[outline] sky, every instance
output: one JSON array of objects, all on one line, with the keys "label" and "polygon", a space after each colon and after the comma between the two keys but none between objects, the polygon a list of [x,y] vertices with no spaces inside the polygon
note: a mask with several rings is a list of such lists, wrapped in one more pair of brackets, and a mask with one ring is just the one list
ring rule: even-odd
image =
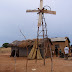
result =
[{"label": "sky", "polygon": [[[0,0],[0,47],[3,43],[7,43],[5,42],[9,43],[13,42],[15,40],[23,40],[25,39],[20,32],[20,28],[22,32],[26,37],[26,39],[32,39],[37,37],[37,30],[38,18],[38,14],[36,13],[26,13],[26,10],[29,9],[35,9],[39,8],[40,0]],[[71,9],[72,5],[72,0],[43,0],[43,4],[44,2],[43,6],[47,6],[46,5],[50,6],[52,11],[56,11],[56,15],[48,14],[44,14],[46,21],[47,25],[48,35],[49,38],[60,37],[69,37],[69,38],[71,42],[72,45],[72,31],[71,33],[72,29],[72,7]]]}]

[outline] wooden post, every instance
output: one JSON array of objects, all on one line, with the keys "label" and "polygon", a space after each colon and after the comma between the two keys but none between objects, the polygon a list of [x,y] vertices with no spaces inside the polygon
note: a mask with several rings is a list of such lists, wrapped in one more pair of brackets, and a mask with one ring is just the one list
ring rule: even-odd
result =
[{"label": "wooden post", "polygon": [[15,54],[14,58],[15,62],[15,67],[14,72],[16,72],[16,46],[15,48]]}]

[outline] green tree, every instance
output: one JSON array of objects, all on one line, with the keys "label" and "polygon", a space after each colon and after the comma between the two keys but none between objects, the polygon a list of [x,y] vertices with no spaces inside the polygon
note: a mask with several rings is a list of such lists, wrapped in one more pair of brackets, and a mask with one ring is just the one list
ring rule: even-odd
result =
[{"label": "green tree", "polygon": [[10,46],[8,44],[10,43],[5,43],[1,46],[6,48]]}]

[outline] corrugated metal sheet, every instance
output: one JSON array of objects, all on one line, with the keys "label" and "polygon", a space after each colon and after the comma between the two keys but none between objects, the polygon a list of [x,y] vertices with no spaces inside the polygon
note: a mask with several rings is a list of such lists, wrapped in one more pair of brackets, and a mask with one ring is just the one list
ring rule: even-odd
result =
[{"label": "corrugated metal sheet", "polygon": [[66,37],[58,37],[54,38],[50,38],[52,42],[57,41],[66,41]]}]

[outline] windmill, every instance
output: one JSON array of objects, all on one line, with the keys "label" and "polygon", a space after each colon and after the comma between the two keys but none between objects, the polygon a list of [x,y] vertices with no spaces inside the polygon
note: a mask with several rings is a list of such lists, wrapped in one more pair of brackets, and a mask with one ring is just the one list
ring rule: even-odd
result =
[{"label": "windmill", "polygon": [[[47,37],[48,39],[47,32],[47,26],[46,21],[45,23],[45,25],[43,21],[45,21],[45,20],[44,15],[44,13],[50,14],[54,14],[55,16],[56,12],[57,11],[52,11],[50,10],[52,9],[48,10],[43,7],[43,0],[40,0],[40,9],[39,7],[36,11],[36,9],[32,10],[26,10],[26,12],[37,12],[38,15],[39,13],[38,25],[37,38],[37,44],[39,40],[38,41],[39,37],[40,36],[44,37],[43,38],[43,43],[44,49],[43,47],[44,51],[44,66],[45,64],[45,42],[44,42]],[[40,31],[39,28],[42,27],[42,29]],[[41,36],[40,34],[42,32]],[[37,48],[38,48],[38,47],[37,46]]]}]

